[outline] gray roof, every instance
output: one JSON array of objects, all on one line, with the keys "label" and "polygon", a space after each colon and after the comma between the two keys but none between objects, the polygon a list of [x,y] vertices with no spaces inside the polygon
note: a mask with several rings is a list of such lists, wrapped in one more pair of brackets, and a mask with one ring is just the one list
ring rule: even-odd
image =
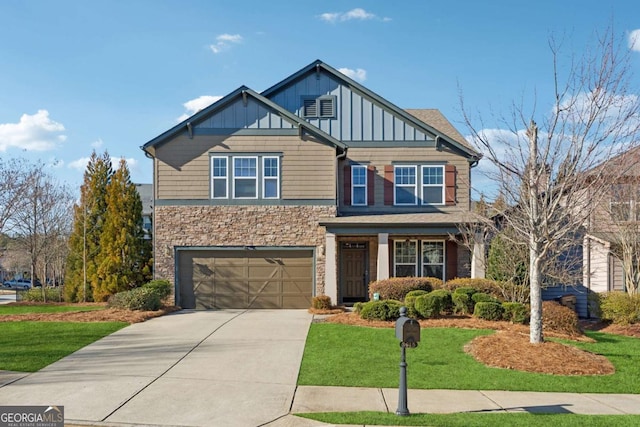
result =
[{"label": "gray roof", "polygon": [[447,136],[460,144],[472,149],[473,148],[451,123],[446,118],[438,109],[405,109],[405,111],[414,116],[423,122],[438,130]]},{"label": "gray roof", "polygon": [[462,211],[448,213],[440,212],[410,213],[402,214],[384,214],[354,215],[326,218],[320,219],[320,225],[338,225],[361,226],[383,226],[387,225],[398,226],[447,226],[470,222],[470,212]]}]

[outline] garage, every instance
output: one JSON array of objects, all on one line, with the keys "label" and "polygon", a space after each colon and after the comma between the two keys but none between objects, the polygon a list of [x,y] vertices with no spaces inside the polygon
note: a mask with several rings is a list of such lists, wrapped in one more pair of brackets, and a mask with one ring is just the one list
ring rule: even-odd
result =
[{"label": "garage", "polygon": [[207,309],[248,308],[285,308],[298,309],[311,307],[314,281],[313,249],[257,249],[177,250],[179,298],[177,302],[183,308]]}]

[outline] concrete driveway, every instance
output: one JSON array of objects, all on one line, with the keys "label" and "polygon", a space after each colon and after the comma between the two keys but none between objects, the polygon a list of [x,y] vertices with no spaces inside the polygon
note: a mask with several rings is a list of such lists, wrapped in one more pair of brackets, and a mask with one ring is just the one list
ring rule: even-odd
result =
[{"label": "concrete driveway", "polygon": [[129,326],[39,371],[16,380],[8,373],[0,381],[0,405],[64,405],[66,423],[103,425],[122,424],[175,426],[226,426],[299,425],[303,420],[287,417],[294,396],[299,368],[312,315],[303,310],[226,310],[222,311],[183,311]]}]

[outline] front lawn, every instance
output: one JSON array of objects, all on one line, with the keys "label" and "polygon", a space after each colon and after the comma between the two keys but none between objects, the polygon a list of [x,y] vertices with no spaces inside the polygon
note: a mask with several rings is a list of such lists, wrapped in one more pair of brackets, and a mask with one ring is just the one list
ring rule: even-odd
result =
[{"label": "front lawn", "polygon": [[[480,363],[464,352],[463,347],[476,336],[490,334],[494,331],[447,328],[423,328],[420,345],[414,349],[407,349],[407,382],[409,388],[425,389],[493,390],[558,392],[640,393],[636,378],[640,378],[640,339],[587,331],[588,336],[598,341],[594,343],[569,343],[582,349],[603,355],[611,361],[616,369],[616,374],[604,376],[564,376],[532,373],[488,367]],[[389,328],[380,329],[328,323],[313,323],[308,336],[298,381],[300,385],[344,386],[388,388],[398,388],[400,348],[393,329]],[[559,360],[553,363],[563,363]]]},{"label": "front lawn", "polygon": [[0,305],[0,316],[5,315],[25,314],[36,313],[58,313],[67,312],[90,311],[101,310],[105,309],[105,305],[97,305],[61,304],[17,304],[13,305]]},{"label": "front lawn", "polygon": [[128,325],[124,322],[44,322],[20,321],[18,322],[0,322],[0,370],[5,370],[27,372],[34,372],[74,352],[83,347]]},{"label": "front lawn", "polygon": [[401,417],[394,414],[375,412],[355,412],[353,413],[322,413],[298,414],[298,416],[331,424],[402,426],[462,427],[483,427],[487,426],[498,427],[545,427],[549,426],[560,427],[609,427],[614,425],[618,427],[630,427],[639,425],[640,416],[634,415],[617,415],[613,416],[599,415],[555,414],[505,413],[467,413],[445,414],[415,414]]}]

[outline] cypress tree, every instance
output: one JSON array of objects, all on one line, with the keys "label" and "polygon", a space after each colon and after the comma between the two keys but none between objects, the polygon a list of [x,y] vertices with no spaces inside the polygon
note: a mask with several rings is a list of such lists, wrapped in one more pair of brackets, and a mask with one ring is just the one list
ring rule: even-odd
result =
[{"label": "cypress tree", "polygon": [[99,301],[105,301],[110,295],[142,285],[145,281],[144,268],[148,261],[143,258],[145,251],[145,245],[142,215],[142,204],[138,191],[130,179],[130,174],[125,160],[121,159],[119,166],[106,188],[106,201],[107,211],[100,241],[100,250],[98,257],[96,281],[92,281],[94,300]]},{"label": "cypress tree", "polygon": [[93,151],[84,174],[84,180],[82,185],[80,202],[74,206],[74,222],[73,231],[69,240],[69,253],[66,265],[64,293],[66,301],[93,301],[93,284],[97,282],[97,267],[99,260],[100,242],[107,212],[106,189],[113,173],[110,157],[106,151],[100,157]]}]

